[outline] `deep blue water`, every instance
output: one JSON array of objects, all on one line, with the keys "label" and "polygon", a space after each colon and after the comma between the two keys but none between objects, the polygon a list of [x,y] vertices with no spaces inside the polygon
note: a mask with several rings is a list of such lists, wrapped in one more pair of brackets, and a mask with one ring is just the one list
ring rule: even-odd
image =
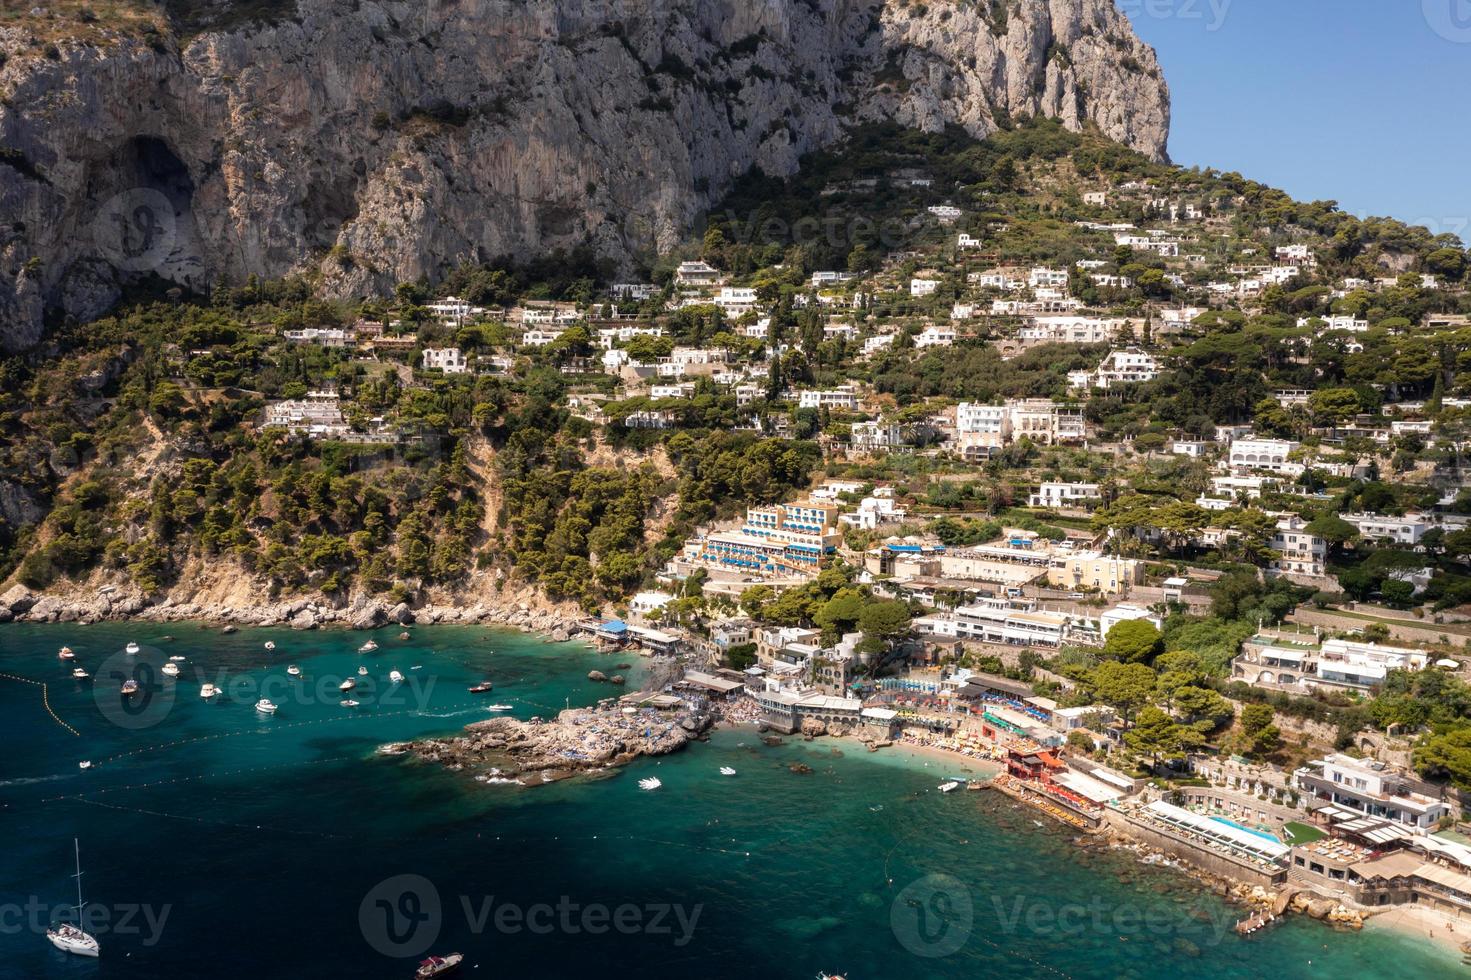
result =
[{"label": "deep blue water", "polygon": [[[852,752],[822,742],[766,747],[752,733],[727,731],[675,757],[642,761],[617,774],[528,789],[495,785],[373,751],[383,742],[455,730],[502,702],[523,718],[614,693],[584,676],[616,662],[583,647],[476,628],[416,628],[409,642],[380,630],[376,654],[357,653],[364,634],[252,630],[229,636],[186,625],[0,626],[0,671],[48,683],[47,701],[76,736],[46,713],[40,686],[0,679],[0,978],[409,977],[420,950],[467,953],[463,976],[781,978],[808,980],[820,970],[845,971],[851,980],[900,977],[1242,978],[1446,976],[1463,969],[1448,955],[1390,933],[1341,934],[1299,919],[1244,941],[1229,932],[1238,914],[1184,877],[1119,854],[1076,847],[1070,833],[989,792],[935,792],[953,768],[898,754]],[[72,903],[72,837],[81,838],[84,889],[104,951],[98,962],[54,952],[42,935],[50,908]],[[151,695],[124,713],[113,672],[137,672]],[[355,691],[360,708],[341,708],[336,683],[362,663],[375,679]],[[78,685],[55,653],[65,642],[97,678]],[[208,705],[197,697],[201,679],[226,685],[227,697]],[[188,657],[177,681],[156,672],[172,653]],[[262,686],[281,711],[265,719],[252,709]],[[464,689],[487,675],[497,686],[487,700]],[[659,792],[640,792],[636,779],[653,774],[664,782]],[[380,682],[396,666],[407,682],[393,690]],[[120,652],[129,638],[145,648],[133,659]]]}]

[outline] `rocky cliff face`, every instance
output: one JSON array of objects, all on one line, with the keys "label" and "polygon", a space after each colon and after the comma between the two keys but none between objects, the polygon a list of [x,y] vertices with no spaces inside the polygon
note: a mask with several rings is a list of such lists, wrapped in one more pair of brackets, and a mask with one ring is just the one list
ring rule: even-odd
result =
[{"label": "rocky cliff face", "polygon": [[[198,18],[193,36],[108,30],[105,23],[47,46],[35,39],[59,32],[55,20],[0,30],[0,339],[12,348],[40,337],[43,311],[89,319],[108,308],[125,278],[153,273],[187,286],[319,268],[326,287],[342,295],[366,294],[458,264],[587,243],[616,259],[667,246],[741,174],[756,166],[778,176],[792,172],[803,153],[839,139],[848,124],[885,119],[931,129],[955,123],[982,137],[1002,115],[1048,114],[1075,128],[1089,124],[1153,157],[1165,155],[1169,97],[1154,57],[1109,0],[976,0],[903,5],[872,0],[300,0],[254,5],[279,19],[243,23],[218,0],[169,0]],[[212,8],[232,22],[208,27]]]}]

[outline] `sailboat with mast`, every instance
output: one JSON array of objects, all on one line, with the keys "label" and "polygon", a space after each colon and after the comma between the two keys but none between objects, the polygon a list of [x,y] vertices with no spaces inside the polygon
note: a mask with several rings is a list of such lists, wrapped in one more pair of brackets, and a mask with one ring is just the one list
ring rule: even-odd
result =
[{"label": "sailboat with mast", "polygon": [[[100,944],[95,938],[78,927],[67,922],[47,930],[47,938],[57,948],[65,952],[81,956],[97,958],[100,953]],[[74,907],[79,923],[85,903],[82,898],[79,841],[74,838],[74,844],[76,860],[76,872],[74,876],[77,882],[78,905]]]}]

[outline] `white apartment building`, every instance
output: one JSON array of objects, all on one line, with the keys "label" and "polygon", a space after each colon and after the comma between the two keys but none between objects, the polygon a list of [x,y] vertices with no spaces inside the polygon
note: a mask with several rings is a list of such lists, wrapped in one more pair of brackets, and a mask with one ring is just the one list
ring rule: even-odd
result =
[{"label": "white apartment building", "polygon": [[1012,268],[998,268],[982,272],[969,274],[967,278],[969,282],[982,288],[990,288],[1008,292],[1013,292],[1024,288],[1027,283],[1019,270]]},{"label": "white apartment building", "polygon": [[1281,571],[1300,575],[1320,577],[1326,574],[1327,543],[1324,539],[1305,532],[1306,522],[1296,515],[1289,515],[1279,520],[1271,542],[1271,548],[1280,553],[1280,558],[1274,560],[1273,566]]},{"label": "white apartment building", "polygon": [[958,405],[956,413],[956,428],[959,445],[962,451],[974,449],[999,449],[1009,441],[1011,430],[1011,416],[1006,406],[963,402]]},{"label": "white apartment building", "polygon": [[1430,520],[1421,514],[1409,514],[1399,517],[1368,513],[1340,514],[1343,520],[1355,526],[1361,536],[1372,541],[1387,539],[1399,544],[1413,546],[1418,545],[1425,532],[1432,527]]},{"label": "white apartment building", "polygon": [[1070,508],[1083,507],[1101,501],[1101,493],[1099,484],[1081,483],[1045,482],[1038,489],[1029,495],[1029,506],[1049,508]]},{"label": "white apartment building", "polygon": [[757,294],[755,288],[735,287],[722,287],[717,292],[713,302],[728,316],[737,317],[756,310],[757,305]]},{"label": "white apartment building", "polygon": [[1066,287],[1069,282],[1069,272],[1065,269],[1055,269],[1043,267],[1035,267],[1030,270],[1028,277],[1028,284],[1032,289],[1043,288],[1057,288]]},{"label": "white apartment building", "polygon": [[850,428],[850,445],[856,452],[870,452],[889,449],[904,445],[904,428],[898,424],[875,421],[865,421],[852,424]]},{"label": "white apartment building", "polygon": [[957,240],[957,248],[962,249],[978,249],[983,247],[983,241],[967,233],[959,233]]},{"label": "white apartment building", "polygon": [[1078,372],[1079,376],[1076,380],[1084,382],[1080,387],[1094,387],[1106,390],[1128,384],[1142,383],[1154,380],[1160,373],[1159,364],[1152,355],[1134,349],[1111,352],[1094,372]]},{"label": "white apartment building", "polygon": [[811,283],[812,288],[820,288],[826,286],[839,285],[855,278],[854,274],[845,272],[833,271],[816,271],[812,274]]},{"label": "white apartment building", "polygon": [[426,370],[439,370],[447,374],[457,374],[468,373],[469,365],[462,351],[457,348],[426,348],[422,353],[422,367]]},{"label": "white apartment building", "polygon": [[1117,319],[1102,319],[1079,316],[1037,316],[1018,332],[1018,339],[1036,343],[1069,343],[1080,344],[1103,343],[1113,339],[1124,321]]},{"label": "white apartment building", "polygon": [[1285,246],[1278,246],[1275,250],[1275,260],[1280,264],[1305,267],[1316,267],[1317,261],[1315,254],[1306,244],[1294,244]]},{"label": "white apartment building", "polygon": [[930,279],[918,278],[912,278],[910,284],[910,293],[911,297],[916,298],[926,297],[935,293],[939,285],[939,281]]},{"label": "white apartment building", "polygon": [[663,329],[657,326],[645,325],[627,325],[622,327],[599,328],[597,336],[599,346],[605,350],[610,350],[619,344],[627,344],[637,336],[647,336],[656,337],[665,335]]},{"label": "white apartment building", "polygon": [[1119,231],[1114,237],[1117,245],[1124,246],[1143,251],[1152,251],[1163,257],[1175,257],[1179,255],[1179,243],[1172,239],[1143,236]]},{"label": "white apartment building", "polygon": [[610,295],[617,300],[641,302],[659,294],[659,289],[657,285],[650,283],[615,283],[610,286]]},{"label": "white apartment building", "polygon": [[1036,443],[1048,445],[1082,441],[1086,439],[1086,424],[1082,407],[1058,405],[1049,399],[1010,400],[1007,404],[1013,439],[1025,437]]},{"label": "white apartment building", "polygon": [[429,304],[425,307],[442,323],[453,326],[463,326],[473,318],[485,314],[485,309],[471,304],[467,301],[455,296],[449,296]]},{"label": "white apartment building", "polygon": [[939,346],[951,346],[957,338],[957,332],[953,327],[938,325],[931,325],[914,337],[914,344],[916,348],[921,349]]},{"label": "white apartment building", "polygon": [[706,286],[718,284],[722,278],[722,272],[702,261],[690,261],[681,263],[676,269],[675,280],[678,285],[685,286]]},{"label": "white apartment building", "polygon": [[939,205],[926,208],[929,213],[936,217],[943,224],[950,224],[959,219],[963,214],[962,210],[951,205]]},{"label": "white apartment building", "polygon": [[858,406],[858,400],[855,388],[849,384],[830,390],[806,390],[798,393],[798,408],[820,408],[856,410]]},{"label": "white apartment building", "polygon": [[1301,463],[1290,461],[1289,456],[1300,448],[1301,444],[1295,441],[1274,439],[1238,438],[1231,441],[1228,457],[1230,466],[1240,470],[1265,470],[1282,474],[1297,475],[1303,472],[1304,467]]},{"label": "white apartment building", "polygon": [[1450,805],[1414,790],[1405,775],[1388,767],[1385,763],[1335,754],[1302,767],[1293,774],[1296,785],[1311,797],[1374,817],[1417,828],[1422,832],[1434,829],[1441,819],[1451,813]]}]

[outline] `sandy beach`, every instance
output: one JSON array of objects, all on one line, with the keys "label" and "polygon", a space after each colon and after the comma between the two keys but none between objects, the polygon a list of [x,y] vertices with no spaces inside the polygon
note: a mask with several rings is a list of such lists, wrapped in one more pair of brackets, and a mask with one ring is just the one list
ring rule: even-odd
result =
[{"label": "sandy beach", "polygon": [[1419,905],[1401,905],[1373,914],[1365,923],[1365,929],[1388,929],[1422,940],[1429,941],[1453,954],[1461,955],[1461,944],[1471,940],[1471,919]]}]

